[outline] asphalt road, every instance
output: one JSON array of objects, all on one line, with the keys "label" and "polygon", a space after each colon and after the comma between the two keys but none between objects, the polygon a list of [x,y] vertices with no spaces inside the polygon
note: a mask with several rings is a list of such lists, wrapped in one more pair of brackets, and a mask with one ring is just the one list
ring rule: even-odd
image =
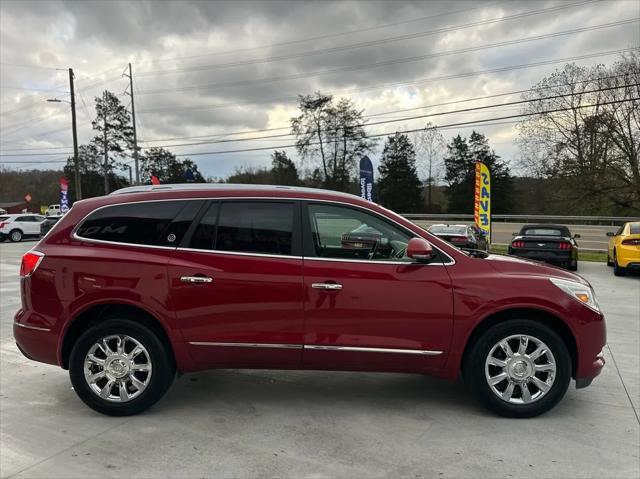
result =
[{"label": "asphalt road", "polygon": [[34,244],[0,244],[0,476],[4,478],[125,478],[280,477],[303,478],[359,477],[380,478],[569,478],[636,478],[640,476],[640,349],[640,276],[617,278],[602,263],[581,263],[580,272],[594,285],[608,322],[608,341],[605,370],[587,390],[570,389],[562,403],[544,416],[528,420],[496,418],[475,403],[462,384],[414,375],[277,371],[220,370],[181,376],[165,398],[147,413],[132,418],[109,418],[91,411],[76,398],[65,370],[29,361],[20,354],[12,339],[12,316],[20,305],[18,269],[21,254]]},{"label": "asphalt road", "polygon": [[[579,247],[585,250],[598,251],[606,251],[609,239],[606,235],[607,232],[614,232],[619,228],[615,226],[580,225],[567,225],[573,234],[580,234],[580,238],[577,241]],[[518,232],[525,223],[511,223],[493,222],[492,242],[496,244],[507,244],[511,242],[513,232]],[[425,228],[435,223],[442,223],[442,221],[415,221],[415,223]],[[451,222],[451,224],[468,224],[464,222]]]}]

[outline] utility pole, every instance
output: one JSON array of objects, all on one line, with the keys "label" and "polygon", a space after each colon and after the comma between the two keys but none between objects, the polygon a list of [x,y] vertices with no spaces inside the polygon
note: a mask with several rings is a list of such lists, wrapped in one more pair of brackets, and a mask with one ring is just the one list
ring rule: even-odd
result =
[{"label": "utility pole", "polygon": [[139,165],[138,150],[137,141],[136,118],[135,114],[134,91],[133,86],[132,67],[130,62],[128,65],[129,75],[123,75],[129,78],[130,82],[129,87],[129,95],[131,99],[132,127],[133,125],[133,136],[134,148],[133,153],[135,165],[135,174],[136,184],[139,184]]},{"label": "utility pole", "polygon": [[69,76],[72,123],[72,130],[74,154],[75,182],[76,200],[82,199],[82,195],[80,174],[80,170],[78,150],[76,119],[75,97],[74,88],[74,77],[73,68],[68,68]]},{"label": "utility pole", "polygon": [[103,121],[103,136],[104,158],[104,183],[105,195],[109,194],[108,171],[108,150],[107,127],[107,115],[108,109],[106,104],[107,100],[106,89],[103,94],[103,103],[102,107]]}]

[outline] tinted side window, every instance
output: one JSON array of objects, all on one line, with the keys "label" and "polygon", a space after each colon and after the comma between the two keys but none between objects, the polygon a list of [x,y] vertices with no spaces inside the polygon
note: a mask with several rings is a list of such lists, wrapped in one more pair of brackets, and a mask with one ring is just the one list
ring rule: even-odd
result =
[{"label": "tinted side window", "polygon": [[208,208],[204,215],[201,219],[192,236],[188,247],[196,249],[214,249],[216,228],[218,209],[218,203],[212,203]]},{"label": "tinted side window", "polygon": [[217,228],[215,246],[215,250],[285,255],[292,255],[294,215],[294,205],[290,203],[268,202],[222,202],[220,206]]},{"label": "tinted side window", "polygon": [[629,234],[640,234],[640,223],[633,223],[629,225]]},{"label": "tinted side window", "polygon": [[98,210],[93,213],[81,224],[76,233],[79,236],[84,238],[123,243],[156,245],[160,240],[162,234],[171,222],[186,205],[188,201],[155,201],[109,206]]},{"label": "tinted side window", "polygon": [[312,240],[316,256],[326,258],[412,262],[406,255],[406,250],[410,237],[399,229],[394,227],[385,221],[365,212],[351,208],[325,205],[308,205]]}]

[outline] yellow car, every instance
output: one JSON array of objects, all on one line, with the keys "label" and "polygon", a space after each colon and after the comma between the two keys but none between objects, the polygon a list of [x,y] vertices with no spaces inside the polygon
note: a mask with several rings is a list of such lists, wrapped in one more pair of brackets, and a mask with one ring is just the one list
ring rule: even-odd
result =
[{"label": "yellow car", "polygon": [[614,275],[623,277],[628,269],[640,270],[640,222],[628,222],[621,226],[615,234],[610,232],[606,235],[611,237],[609,241],[608,247],[607,266],[614,266]]}]

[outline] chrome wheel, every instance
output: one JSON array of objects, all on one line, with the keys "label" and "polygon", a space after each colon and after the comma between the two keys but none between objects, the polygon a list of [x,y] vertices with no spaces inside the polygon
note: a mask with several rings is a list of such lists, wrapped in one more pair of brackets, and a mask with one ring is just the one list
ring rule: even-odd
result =
[{"label": "chrome wheel", "polygon": [[10,238],[12,242],[20,242],[22,238],[22,234],[20,231],[16,230],[16,231],[11,232]]},{"label": "chrome wheel", "polygon": [[493,393],[504,401],[514,404],[529,404],[540,400],[552,388],[556,375],[556,363],[553,354],[547,345],[540,340],[530,335],[512,335],[503,339],[493,346],[485,361],[485,376],[488,384]]},{"label": "chrome wheel", "polygon": [[84,377],[91,390],[102,399],[114,402],[127,402],[139,396],[149,384],[152,373],[152,365],[150,355],[144,346],[138,340],[126,335],[110,335],[95,343],[89,350],[84,361]]}]

